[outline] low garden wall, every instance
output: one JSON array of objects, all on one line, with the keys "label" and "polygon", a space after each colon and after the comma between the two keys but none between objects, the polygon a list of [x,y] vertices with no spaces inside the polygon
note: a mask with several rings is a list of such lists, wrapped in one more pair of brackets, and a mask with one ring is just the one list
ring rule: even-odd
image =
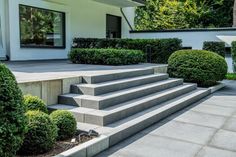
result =
[{"label": "low garden wall", "polygon": [[[211,28],[207,29],[190,29],[170,30],[150,31],[131,31],[130,33],[130,37],[133,39],[154,39],[173,38],[177,38],[182,40],[182,43],[183,47],[191,47],[194,49],[202,49],[203,47],[203,43],[206,41],[222,41],[216,36],[236,36],[236,28]],[[226,46],[231,46],[229,45],[228,45]]]},{"label": "low garden wall", "polygon": [[43,100],[47,105],[51,105],[59,103],[58,102],[58,96],[62,94],[65,94],[70,92],[70,85],[73,84],[78,84],[82,82],[82,77],[78,77],[80,76],[76,77],[64,78],[59,79],[47,80],[38,81],[26,82],[18,82],[18,84],[24,95],[30,94],[34,96],[37,96]]}]

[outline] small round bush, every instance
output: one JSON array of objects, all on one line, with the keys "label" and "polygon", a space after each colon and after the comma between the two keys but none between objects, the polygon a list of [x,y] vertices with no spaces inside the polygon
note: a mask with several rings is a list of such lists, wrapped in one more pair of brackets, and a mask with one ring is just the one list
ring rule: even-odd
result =
[{"label": "small round bush", "polygon": [[62,110],[58,110],[51,113],[50,117],[54,123],[55,124],[56,124],[59,130],[58,131],[58,140],[64,140],[73,137],[74,133],[75,134],[77,127],[76,119],[74,117],[69,111]]},{"label": "small round bush", "polygon": [[201,50],[180,50],[171,55],[168,61],[169,66],[168,68],[168,72],[170,76],[170,77],[181,78],[185,78],[183,79],[187,82],[197,83],[199,86],[206,87],[211,86],[217,84],[217,81],[220,81],[224,79],[227,72],[227,64],[224,58],[217,54],[209,51]]},{"label": "small round bush", "polygon": [[46,105],[39,97],[30,95],[25,95],[24,98],[24,103],[26,107],[26,108],[28,111],[31,110],[37,110],[41,111],[45,113],[48,113],[47,107]]},{"label": "small round bush", "polygon": [[35,155],[43,153],[45,153],[48,151],[52,149],[57,137],[57,128],[50,118],[46,113],[39,111],[29,111],[25,114],[28,118],[28,131],[26,135],[22,146],[19,153],[23,155]]},{"label": "small round bush", "polygon": [[23,141],[24,135],[26,133],[27,125],[27,120],[25,114],[25,109],[23,103],[23,96],[21,91],[18,86],[18,85],[14,76],[11,72],[5,65],[1,64],[0,65],[0,156],[3,157],[10,157],[15,156],[16,153],[19,149]]}]

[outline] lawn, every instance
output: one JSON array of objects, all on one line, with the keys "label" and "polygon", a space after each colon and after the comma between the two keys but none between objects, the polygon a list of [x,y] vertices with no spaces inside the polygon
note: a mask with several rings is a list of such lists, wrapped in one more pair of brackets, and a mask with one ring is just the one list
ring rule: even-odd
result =
[{"label": "lawn", "polygon": [[226,79],[231,80],[236,80],[236,73],[229,73],[226,75]]}]

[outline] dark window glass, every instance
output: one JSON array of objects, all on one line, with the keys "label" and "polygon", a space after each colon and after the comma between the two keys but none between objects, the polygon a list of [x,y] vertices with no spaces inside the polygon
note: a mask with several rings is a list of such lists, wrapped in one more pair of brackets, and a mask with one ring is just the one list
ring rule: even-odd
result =
[{"label": "dark window glass", "polygon": [[118,16],[110,15],[107,14],[106,19],[106,37],[109,38],[121,38],[121,24],[122,18]]},{"label": "dark window glass", "polygon": [[44,9],[29,6],[21,5],[19,7],[20,13],[20,41],[21,47],[45,48],[65,48],[65,13],[61,12]]}]

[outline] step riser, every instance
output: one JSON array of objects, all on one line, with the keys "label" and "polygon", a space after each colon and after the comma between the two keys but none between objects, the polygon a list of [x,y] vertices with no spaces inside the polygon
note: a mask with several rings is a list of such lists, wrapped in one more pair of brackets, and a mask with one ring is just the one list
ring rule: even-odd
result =
[{"label": "step riser", "polygon": [[87,114],[84,115],[84,122],[87,123],[94,124],[98,125],[103,126],[107,125],[122,119],[130,116],[147,109],[169,100],[177,97],[192,91],[196,89],[196,86],[189,86],[191,87],[180,89],[182,90],[175,91],[167,95],[163,95],[163,96],[156,99],[145,102],[122,111],[118,112],[115,113],[108,116],[102,117],[104,116],[99,116]]},{"label": "step riser", "polygon": [[141,97],[146,96],[153,93],[170,88],[178,86],[183,84],[183,80],[178,80],[176,81],[175,81],[164,84],[143,90],[138,91],[130,93],[125,94],[127,95],[122,95],[109,99],[107,99],[100,101],[86,99],[82,99],[81,102],[81,106],[86,108],[99,109],[103,109],[128,101]]},{"label": "step riser", "polygon": [[147,69],[143,70],[138,70],[130,72],[131,71],[126,72],[110,74],[97,76],[84,76],[83,78],[83,82],[85,83],[92,84],[104,82],[111,81],[115,80],[128,78],[141,76],[145,75],[154,74],[154,69]]},{"label": "step riser", "polygon": [[173,107],[158,114],[148,118],[128,128],[120,130],[120,131],[113,132],[113,133],[108,136],[110,136],[109,141],[110,142],[109,145],[112,146],[116,144],[139,132],[156,123],[170,115],[184,108],[185,107],[190,105],[196,102],[210,94],[210,91],[207,91],[191,99],[181,103]]},{"label": "step riser", "polygon": [[80,106],[81,102],[81,100],[79,99],[74,99],[70,97],[58,96],[58,103],[61,104],[75,106]]},{"label": "step riser", "polygon": [[74,85],[71,86],[71,92],[74,93],[79,94],[90,95],[95,96],[105,94],[111,92],[112,92],[129,88],[146,84],[151,83],[152,83],[163,80],[168,79],[168,75],[162,75],[160,76],[153,77],[147,78],[143,78],[145,79],[131,81],[119,83],[119,84],[108,85],[104,87],[92,88],[80,86]]}]

